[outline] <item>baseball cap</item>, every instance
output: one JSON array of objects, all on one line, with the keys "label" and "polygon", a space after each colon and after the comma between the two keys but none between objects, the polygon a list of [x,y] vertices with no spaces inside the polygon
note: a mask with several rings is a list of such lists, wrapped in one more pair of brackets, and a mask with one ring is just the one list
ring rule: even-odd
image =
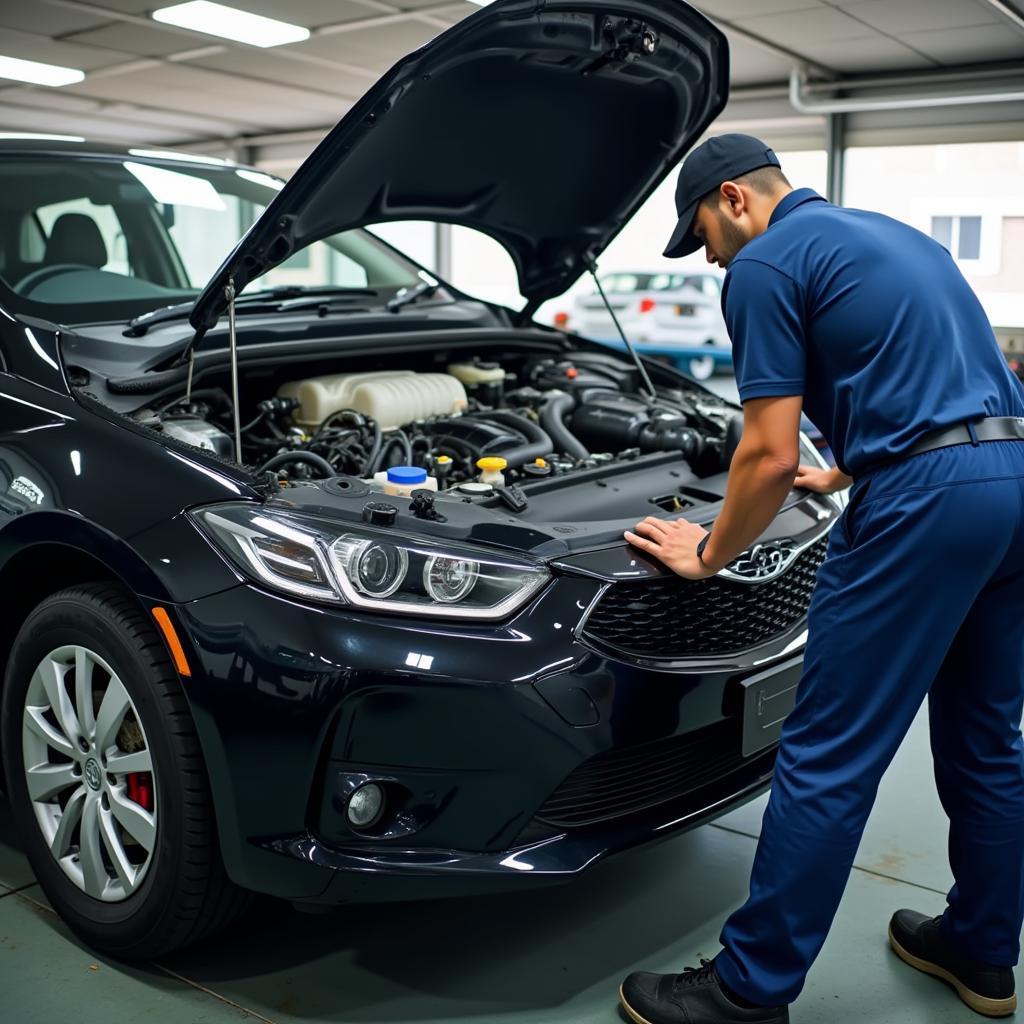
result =
[{"label": "baseball cap", "polygon": [[667,257],[681,257],[696,251],[703,243],[690,231],[698,205],[703,197],[716,189],[724,182],[764,166],[782,167],[777,156],[764,142],[752,136],[738,133],[728,133],[708,139],[689,154],[680,169],[675,196],[678,222],[663,254]]}]

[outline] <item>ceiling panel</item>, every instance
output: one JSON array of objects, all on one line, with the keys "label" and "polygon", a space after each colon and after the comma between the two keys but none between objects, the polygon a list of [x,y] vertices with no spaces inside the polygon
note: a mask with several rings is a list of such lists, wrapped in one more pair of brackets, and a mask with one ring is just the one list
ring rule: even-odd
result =
[{"label": "ceiling panel", "polygon": [[61,65],[87,71],[123,61],[125,55],[117,51],[71,44],[51,39],[45,35],[4,29],[2,36],[3,54],[24,59]]},{"label": "ceiling panel", "polygon": [[826,7],[816,9],[747,18],[742,23],[743,28],[763,38],[802,52],[813,51],[813,44],[817,42],[870,37],[876,34],[873,29],[838,10]]},{"label": "ceiling panel", "polygon": [[789,61],[735,37],[726,29],[730,47],[730,74],[731,84],[738,86],[778,81],[788,76],[790,65]]},{"label": "ceiling panel", "polygon": [[860,0],[850,3],[837,3],[839,9],[886,33],[898,35],[908,32],[927,30],[936,30],[988,24],[998,21],[999,17],[992,7],[969,0],[904,0],[898,3],[891,0]]},{"label": "ceiling panel", "polygon": [[230,50],[223,53],[184,62],[181,66],[194,66],[249,77],[268,84],[278,83],[341,98],[358,98],[373,84],[371,79],[320,66],[295,61],[272,51],[253,53],[237,50]]},{"label": "ceiling panel", "polygon": [[378,5],[360,3],[355,0],[264,0],[230,0],[234,6],[244,6],[247,11],[310,28],[372,16],[379,14]]},{"label": "ceiling panel", "polygon": [[916,49],[947,65],[963,64],[979,61],[1024,60],[1024,35],[1008,25],[994,24],[989,26],[904,33],[899,37]]},{"label": "ceiling panel", "polygon": [[56,8],[42,2],[12,2],[0,3],[0,26],[26,32],[52,36],[89,28],[105,23],[108,19],[103,16],[81,11]]},{"label": "ceiling panel", "polygon": [[349,62],[384,72],[401,57],[422,45],[440,32],[439,28],[416,21],[409,21],[314,38],[292,47],[300,51]]},{"label": "ceiling panel", "polygon": [[[714,0],[714,2],[699,3],[695,5],[711,18],[718,16],[727,20],[742,17],[806,10],[824,6],[819,0]],[[745,23],[740,27],[749,27]]]},{"label": "ceiling panel", "polygon": [[922,70],[938,66],[936,62],[893,39],[877,35],[866,39],[821,42],[814,46],[813,51],[816,61],[842,74],[865,74],[875,71]]},{"label": "ceiling panel", "polygon": [[148,56],[162,56],[193,48],[189,40],[178,33],[173,33],[128,22],[117,22],[103,27],[65,37],[66,41],[83,45],[103,47],[129,54]]}]

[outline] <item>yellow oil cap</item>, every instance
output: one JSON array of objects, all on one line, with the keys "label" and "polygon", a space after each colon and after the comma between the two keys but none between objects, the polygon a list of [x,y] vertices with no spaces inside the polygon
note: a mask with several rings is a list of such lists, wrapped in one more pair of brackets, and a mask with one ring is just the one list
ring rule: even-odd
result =
[{"label": "yellow oil cap", "polygon": [[547,467],[547,461],[541,457],[536,457],[534,464],[539,467]]},{"label": "yellow oil cap", "polygon": [[478,468],[484,471],[499,471],[504,470],[507,466],[507,461],[504,457],[482,457],[477,460],[476,464]]},{"label": "yellow oil cap", "polygon": [[439,455],[435,460],[436,463],[441,464],[446,464],[451,462],[452,460],[449,456],[443,455]]}]

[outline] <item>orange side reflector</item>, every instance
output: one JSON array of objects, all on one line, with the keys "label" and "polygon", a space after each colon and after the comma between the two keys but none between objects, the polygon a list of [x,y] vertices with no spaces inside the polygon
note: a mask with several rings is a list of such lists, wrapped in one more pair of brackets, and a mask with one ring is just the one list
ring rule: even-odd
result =
[{"label": "orange side reflector", "polygon": [[150,610],[166,641],[179,674],[185,677],[191,677],[191,671],[183,648],[168,614],[164,608],[157,606]]}]

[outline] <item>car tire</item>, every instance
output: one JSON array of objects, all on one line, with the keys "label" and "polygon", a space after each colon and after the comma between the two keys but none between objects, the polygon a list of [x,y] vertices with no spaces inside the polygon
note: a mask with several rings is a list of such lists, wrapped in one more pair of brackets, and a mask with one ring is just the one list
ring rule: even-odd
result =
[{"label": "car tire", "polygon": [[692,377],[699,381],[706,381],[714,376],[716,368],[716,363],[713,355],[709,354],[704,356],[690,358],[688,365],[689,372]]},{"label": "car tire", "polygon": [[227,879],[221,859],[208,780],[189,708],[160,636],[127,590],[114,584],[98,583],[69,588],[47,598],[31,612],[14,641],[7,664],[0,715],[4,768],[16,825],[37,880],[56,911],[82,940],[105,954],[128,960],[151,959],[200,940],[228,925],[245,911],[250,895]]}]

